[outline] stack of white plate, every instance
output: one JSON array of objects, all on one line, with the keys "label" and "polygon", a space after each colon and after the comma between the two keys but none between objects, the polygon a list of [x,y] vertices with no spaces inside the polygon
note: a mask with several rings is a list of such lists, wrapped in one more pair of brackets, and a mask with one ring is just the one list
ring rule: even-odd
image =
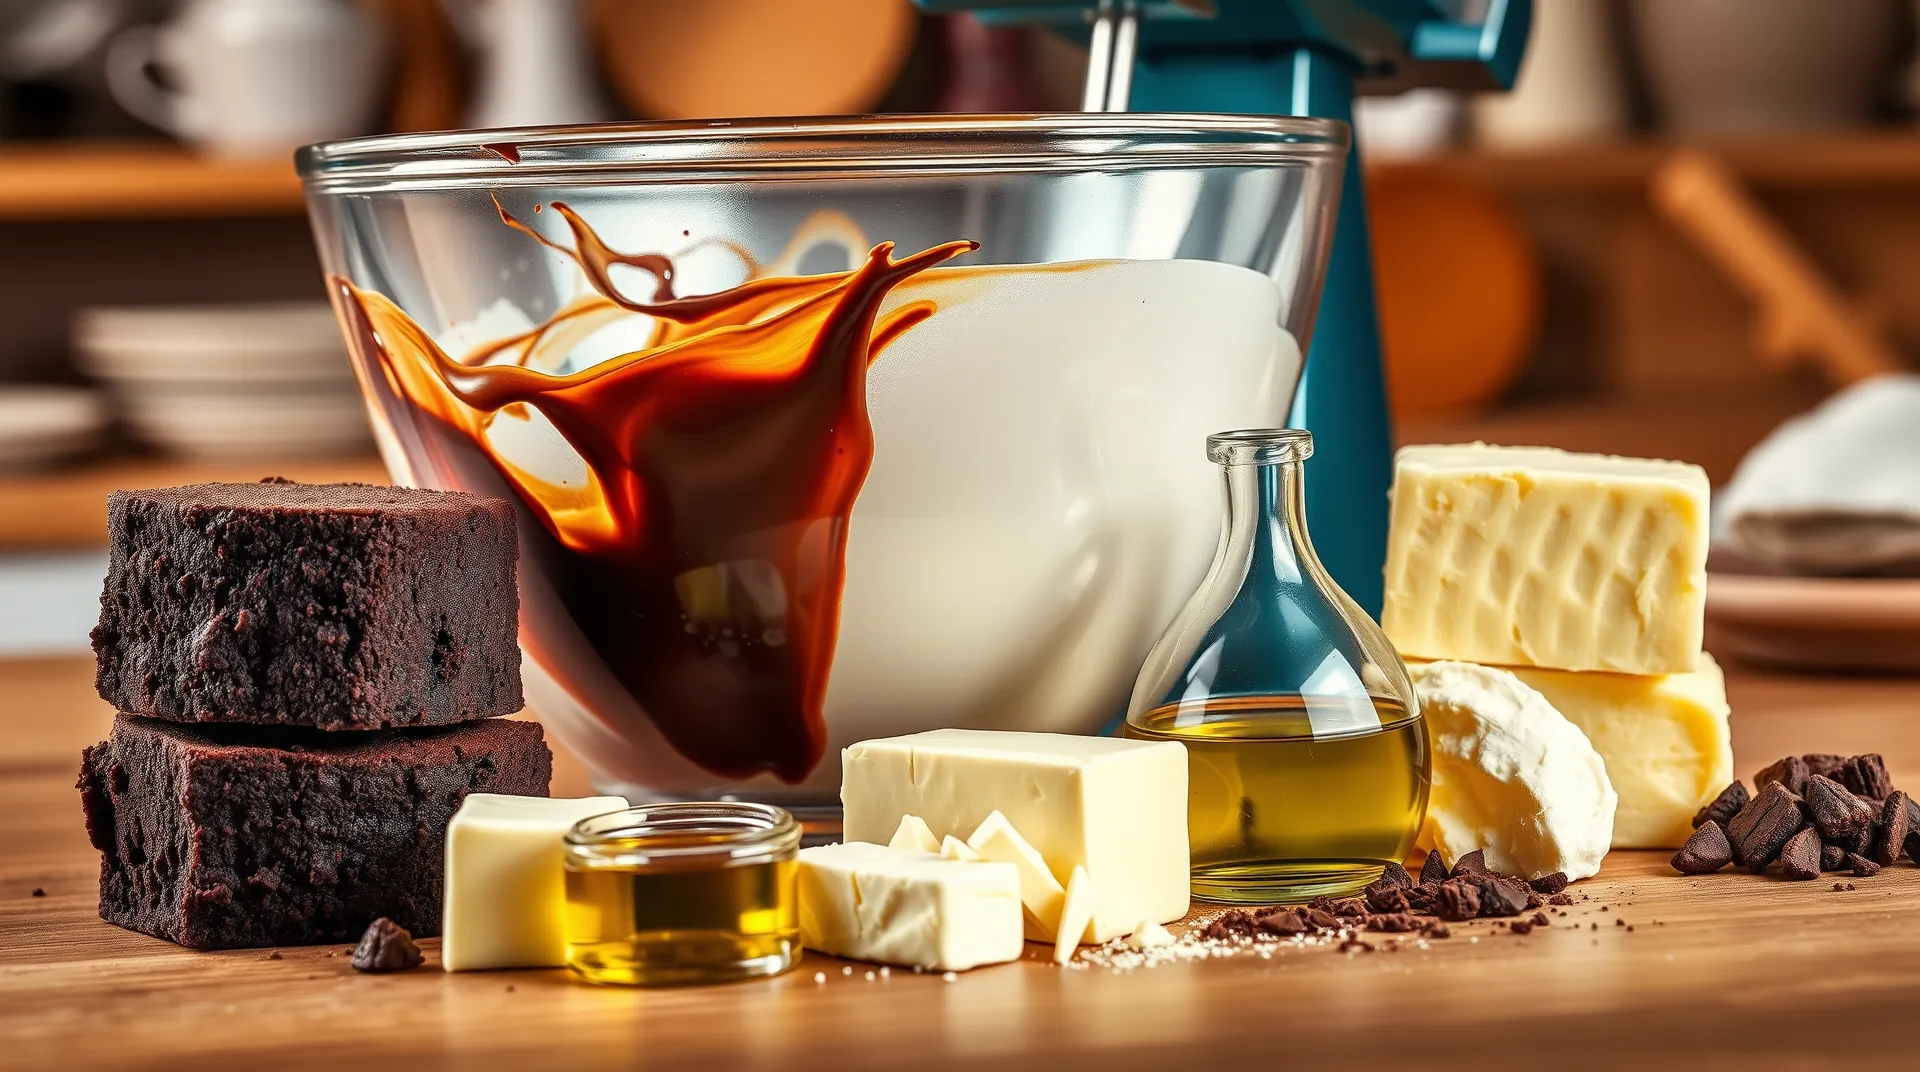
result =
[{"label": "stack of white plate", "polygon": [[84,388],[33,384],[0,384],[0,472],[22,472],[43,468],[99,447],[108,423],[107,408],[99,392]]},{"label": "stack of white plate", "polygon": [[82,311],[76,323],[75,344],[81,369],[104,384],[115,397],[128,429],[137,437],[170,453],[204,458],[329,456],[364,452],[372,448],[366,415],[332,311],[323,303],[96,308]]}]

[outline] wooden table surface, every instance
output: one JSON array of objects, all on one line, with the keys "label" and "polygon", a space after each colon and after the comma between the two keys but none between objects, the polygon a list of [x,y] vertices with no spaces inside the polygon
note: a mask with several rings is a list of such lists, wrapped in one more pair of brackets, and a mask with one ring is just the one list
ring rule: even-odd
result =
[{"label": "wooden table surface", "polygon": [[[1796,883],[1735,873],[1689,879],[1670,873],[1660,853],[1615,853],[1567,917],[1522,938],[1475,923],[1424,949],[1346,955],[1323,947],[1168,965],[1133,972],[1063,971],[1038,958],[963,974],[955,982],[898,971],[868,981],[867,967],[809,953],[802,968],[779,979],[716,988],[652,991],[594,988],[555,971],[447,975],[433,969],[375,977],[353,973],[340,947],[195,953],[102,923],[95,914],[97,857],[85,841],[74,784],[80,747],[103,736],[110,714],[91,692],[89,663],[72,659],[0,663],[0,1067],[605,1067],[1166,1067],[1297,1066],[1337,1061],[1360,1069],[1396,1059],[1507,1067],[1788,1066],[1914,1067],[1920,1060],[1920,870],[1906,865],[1837,893],[1830,880]],[[1732,679],[1738,771],[1744,776],[1787,751],[1881,751],[1908,785],[1920,785],[1920,680],[1790,678],[1738,673]],[[561,764],[555,793],[585,792],[578,766]]]}]

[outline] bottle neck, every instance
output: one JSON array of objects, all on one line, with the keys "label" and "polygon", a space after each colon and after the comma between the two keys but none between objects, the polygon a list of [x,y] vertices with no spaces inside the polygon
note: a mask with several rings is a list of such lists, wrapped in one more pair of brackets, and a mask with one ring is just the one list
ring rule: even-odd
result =
[{"label": "bottle neck", "polygon": [[1305,526],[1304,463],[1296,459],[1276,462],[1224,465],[1226,545],[1246,548],[1249,570],[1289,583],[1301,583],[1318,563]]}]

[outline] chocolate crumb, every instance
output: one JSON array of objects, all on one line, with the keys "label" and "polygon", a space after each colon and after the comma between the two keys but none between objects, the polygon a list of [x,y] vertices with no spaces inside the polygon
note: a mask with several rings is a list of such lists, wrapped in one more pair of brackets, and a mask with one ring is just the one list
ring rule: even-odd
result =
[{"label": "chocolate crumb", "polygon": [[1870,753],[1849,757],[1839,770],[1840,781],[1853,792],[1878,800],[1883,799],[1893,791],[1882,756]]},{"label": "chocolate crumb", "polygon": [[282,953],[276,950],[269,953],[266,959],[275,961],[284,959]]},{"label": "chocolate crumb", "polygon": [[507,984],[504,989],[506,993],[511,993],[515,992],[516,988],[513,984]]},{"label": "chocolate crumb", "polygon": [[1834,892],[1841,892],[1845,891],[1847,887],[1842,882],[1834,882],[1832,888]]},{"label": "chocolate crumb", "polygon": [[1337,947],[1339,951],[1344,953],[1363,952],[1375,952],[1375,945],[1356,937],[1349,937]]},{"label": "chocolate crumb", "polygon": [[1552,905],[1563,906],[1568,906],[1574,904],[1574,900],[1571,896],[1564,893],[1559,893],[1550,897],[1548,903]]},{"label": "chocolate crumb", "polygon": [[1382,886],[1386,880],[1382,879],[1367,886],[1365,892],[1368,905],[1376,912],[1390,914],[1406,912],[1410,907],[1404,888],[1397,886]]},{"label": "chocolate crumb", "polygon": [[1421,925],[1419,918],[1410,913],[1390,913],[1371,916],[1367,922],[1367,930],[1372,931],[1392,933],[1405,933],[1417,930]]},{"label": "chocolate crumb", "polygon": [[1454,877],[1438,886],[1434,901],[1434,914],[1443,920],[1454,922],[1466,921],[1477,917],[1480,909],[1480,890],[1471,878]]},{"label": "chocolate crumb", "polygon": [[1537,926],[1548,926],[1551,922],[1549,917],[1545,913],[1541,912],[1531,917],[1531,922]]},{"label": "chocolate crumb", "polygon": [[1756,790],[1763,791],[1769,784],[1779,784],[1795,794],[1802,794],[1810,773],[1809,766],[1801,756],[1795,755],[1782,758],[1754,775],[1753,780]]},{"label": "chocolate crumb", "polygon": [[1724,825],[1749,802],[1750,796],[1744,783],[1736,780],[1723,789],[1714,800],[1695,814],[1691,824],[1696,827],[1710,821]]},{"label": "chocolate crumb", "polygon": [[1342,925],[1339,919],[1330,913],[1325,911],[1309,908],[1304,913],[1305,920],[1308,925],[1319,930],[1338,930]]},{"label": "chocolate crumb", "polygon": [[1624,919],[1620,917],[1615,917],[1614,922],[1616,927],[1622,927],[1626,926]]},{"label": "chocolate crumb", "polygon": [[1255,918],[1255,926],[1260,932],[1278,937],[1289,937],[1305,934],[1311,929],[1305,919],[1304,909],[1288,908],[1262,912]]},{"label": "chocolate crumb", "polygon": [[1530,884],[1533,889],[1544,894],[1557,894],[1564,890],[1570,881],[1564,872],[1557,871],[1530,880]]},{"label": "chocolate crumb", "polygon": [[1537,891],[1528,894],[1526,907],[1529,909],[1538,909],[1547,903],[1547,898]]},{"label": "chocolate crumb", "polygon": [[1330,911],[1333,916],[1344,918],[1364,918],[1370,913],[1366,902],[1359,898],[1347,898],[1333,903],[1326,911]]},{"label": "chocolate crumb", "polygon": [[1523,936],[1529,934],[1534,926],[1531,920],[1517,919],[1511,922],[1508,926],[1513,934]]},{"label": "chocolate crumb", "polygon": [[1488,873],[1483,850],[1475,850],[1462,855],[1453,865],[1451,871],[1451,877],[1458,877],[1469,874]]},{"label": "chocolate crumb", "polygon": [[1909,822],[1908,795],[1901,791],[1893,790],[1887,795],[1879,817],[1875,841],[1869,857],[1882,866],[1891,866],[1901,854],[1910,831]]},{"label": "chocolate crumb", "polygon": [[1847,891],[1853,891],[1857,890],[1857,886],[1854,883],[1848,882],[1845,887]]},{"label": "chocolate crumb", "polygon": [[390,972],[412,969],[421,965],[424,958],[407,930],[385,917],[380,917],[370,924],[357,946],[352,951],[352,967],[363,972]]},{"label": "chocolate crumb", "polygon": [[1822,837],[1829,840],[1853,837],[1871,816],[1858,806],[1855,797],[1841,785],[1823,776],[1815,775],[1807,780],[1805,798],[1806,807],[1810,818]]},{"label": "chocolate crumb", "polygon": [[1478,883],[1480,895],[1480,916],[1485,917],[1507,917],[1517,915],[1528,908],[1531,891],[1521,880],[1489,872],[1472,876]]},{"label": "chocolate crumb", "polygon": [[1405,888],[1415,885],[1414,880],[1400,863],[1389,862],[1384,867],[1382,873],[1377,881],[1386,883],[1399,888]]},{"label": "chocolate crumb", "polygon": [[42,898],[46,896],[44,888],[36,887],[31,890],[30,896],[36,898]]},{"label": "chocolate crumb", "polygon": [[1822,847],[1817,829],[1809,826],[1793,836],[1782,849],[1780,859],[1783,876],[1793,880],[1811,880],[1817,878],[1820,873]]},{"label": "chocolate crumb", "polygon": [[1446,923],[1437,921],[1427,922],[1422,931],[1423,936],[1433,939],[1445,939],[1451,937],[1451,930]]},{"label": "chocolate crumb", "polygon": [[1431,851],[1427,855],[1419,876],[1419,885],[1425,887],[1437,886],[1452,876],[1438,851]]},{"label": "chocolate crumb", "polygon": [[1225,940],[1251,937],[1254,930],[1254,919],[1248,912],[1238,909],[1230,909],[1212,921],[1205,929],[1203,933],[1206,938],[1214,940]]},{"label": "chocolate crumb", "polygon": [[1881,869],[1880,865],[1872,860],[1857,854],[1849,854],[1848,861],[1851,866],[1851,872],[1854,877],[1871,877],[1878,874]]}]

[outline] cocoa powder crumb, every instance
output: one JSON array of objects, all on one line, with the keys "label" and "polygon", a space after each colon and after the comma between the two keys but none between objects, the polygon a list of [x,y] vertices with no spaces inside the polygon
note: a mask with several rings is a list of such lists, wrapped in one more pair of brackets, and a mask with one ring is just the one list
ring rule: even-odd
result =
[{"label": "cocoa powder crumb", "polygon": [[420,966],[424,959],[409,932],[386,917],[380,917],[371,923],[352,953],[352,967],[358,971],[379,973],[407,970]]}]

